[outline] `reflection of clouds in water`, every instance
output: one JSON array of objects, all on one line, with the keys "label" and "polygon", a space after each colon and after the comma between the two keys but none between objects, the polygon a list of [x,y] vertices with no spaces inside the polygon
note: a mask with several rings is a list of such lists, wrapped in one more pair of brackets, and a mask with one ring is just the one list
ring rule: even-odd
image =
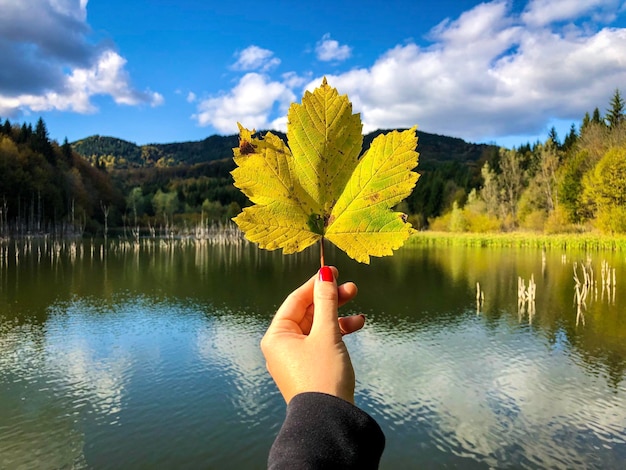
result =
[{"label": "reflection of clouds in water", "polygon": [[85,444],[85,437],[81,428],[77,424],[82,414],[94,412],[100,416],[112,416],[120,411],[124,371],[126,367],[124,357],[97,357],[98,351],[93,322],[85,321],[85,315],[94,315],[93,309],[83,304],[73,305],[54,307],[47,322],[43,325],[22,325],[7,331],[5,326],[0,337],[0,377],[4,383],[0,396],[5,409],[1,410],[2,422],[7,425],[0,434],[0,463],[26,468],[80,468],[85,466],[83,451]]},{"label": "reflection of clouds in water", "polygon": [[125,322],[123,316],[116,312],[104,311],[97,307],[83,302],[77,302],[64,307],[56,307],[46,323],[46,348],[47,367],[50,371],[64,379],[70,392],[78,403],[87,402],[99,416],[109,416],[111,424],[115,422],[114,416],[121,411],[124,387],[128,372],[132,366],[132,358],[128,349],[121,346],[127,333],[123,326]]},{"label": "reflection of clouds in water", "polygon": [[[85,429],[91,429],[90,441],[102,438],[90,424],[117,425],[126,406],[125,398],[132,393],[129,388],[137,377],[147,374],[157,388],[164,375],[172,372],[167,361],[176,361],[179,356],[185,357],[192,335],[206,319],[200,310],[173,304],[155,304],[137,297],[106,305],[80,301],[58,304],[51,307],[45,324],[15,326],[3,324],[0,330],[0,390],[0,422],[8,424],[0,433],[0,462],[10,462],[30,468],[67,468],[84,466]],[[32,442],[37,442],[37,449],[32,448]]]},{"label": "reflection of clouds in water", "polygon": [[[501,463],[506,458],[541,466],[560,466],[582,462],[606,462],[611,456],[598,457],[592,455],[596,446],[626,445],[626,388],[622,387],[615,395],[607,395],[605,378],[588,373],[565,351],[551,351],[530,330],[506,331],[509,327],[502,324],[489,330],[472,316],[461,325],[415,331],[398,329],[386,330],[384,325],[371,325],[349,340],[359,382],[357,392],[361,391],[364,401],[372,400],[371,408],[382,414],[388,426],[403,433],[418,430],[430,434],[436,446],[461,456],[478,458],[491,465]],[[568,434],[568,444],[558,444]]]},{"label": "reflection of clouds in water", "polygon": [[[68,348],[77,354],[67,354],[67,361],[74,359],[71,380],[86,381],[106,368],[107,381],[101,380],[89,397],[98,403],[97,414],[111,423],[118,418],[122,427],[110,430],[102,437],[97,433],[86,437],[88,441],[117,443],[110,433],[126,433],[138,442],[159,442],[161,447],[151,453],[164,452],[164,459],[170,454],[162,446],[172,445],[183,456],[185,447],[194,452],[195,432],[200,432],[218,447],[224,441],[224,453],[235,432],[238,438],[250,443],[249,449],[257,449],[255,437],[266,416],[258,416],[266,412],[269,381],[258,345],[263,329],[247,317],[181,301],[156,303],[149,300],[131,298],[105,312],[75,308],[66,316],[75,324],[76,338]],[[132,455],[141,455],[125,444],[118,443],[118,447]],[[93,451],[98,457],[106,459],[106,450]],[[230,402],[241,419],[233,419]],[[59,321],[59,330],[67,332],[68,328]],[[52,354],[62,356],[62,348]],[[171,426],[168,430],[161,429],[163,425]],[[229,431],[223,428],[229,422]]]},{"label": "reflection of clouds in water", "polygon": [[221,374],[226,375],[237,393],[233,394],[230,398],[237,410],[247,418],[257,418],[267,413],[266,406],[274,388],[267,372],[259,344],[267,325],[261,325],[257,319],[253,319],[250,315],[235,315],[228,313],[217,318],[198,332],[196,340],[198,353],[201,359],[211,367],[217,367]]}]

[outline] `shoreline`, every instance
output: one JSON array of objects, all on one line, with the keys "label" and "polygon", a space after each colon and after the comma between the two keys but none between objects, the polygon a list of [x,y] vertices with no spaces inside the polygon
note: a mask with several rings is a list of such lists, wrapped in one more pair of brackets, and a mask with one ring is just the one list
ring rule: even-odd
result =
[{"label": "shoreline", "polygon": [[410,237],[406,242],[407,246],[451,246],[509,248],[530,248],[568,250],[603,251],[626,252],[626,236],[611,236],[591,233],[571,234],[544,234],[519,231],[515,232],[469,233],[460,233],[425,231],[420,231]]}]

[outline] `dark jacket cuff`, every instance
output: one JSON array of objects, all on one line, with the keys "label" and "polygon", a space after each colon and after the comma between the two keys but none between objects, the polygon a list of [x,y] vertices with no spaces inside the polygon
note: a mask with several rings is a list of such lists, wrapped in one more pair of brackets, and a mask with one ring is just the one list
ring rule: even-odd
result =
[{"label": "dark jacket cuff", "polygon": [[366,413],[354,405],[342,399],[327,394],[310,392],[296,395],[288,405],[286,418],[270,451],[268,462],[268,469],[330,469],[334,468],[349,469],[374,469],[378,467],[385,443],[385,437],[379,425]]}]

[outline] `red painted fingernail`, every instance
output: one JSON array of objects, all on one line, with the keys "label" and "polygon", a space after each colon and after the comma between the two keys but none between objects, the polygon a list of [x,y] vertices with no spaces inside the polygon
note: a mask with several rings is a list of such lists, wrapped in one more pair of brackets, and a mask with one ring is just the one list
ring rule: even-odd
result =
[{"label": "red painted fingernail", "polygon": [[333,282],[334,280],[334,275],[330,267],[328,266],[324,266],[320,268],[319,273],[319,279],[322,281],[329,282]]}]

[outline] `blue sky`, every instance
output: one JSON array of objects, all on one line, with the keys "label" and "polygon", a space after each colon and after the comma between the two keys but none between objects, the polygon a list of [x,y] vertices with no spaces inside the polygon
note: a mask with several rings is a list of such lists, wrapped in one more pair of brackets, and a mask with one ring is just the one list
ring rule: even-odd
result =
[{"label": "blue sky", "polygon": [[43,116],[53,139],[73,141],[94,134],[116,136],[139,144],[199,140],[213,134],[235,134],[238,121],[248,128],[285,130],[287,105],[300,100],[304,91],[320,84],[323,76],[343,94],[348,94],[367,131],[417,125],[423,131],[459,137],[472,142],[494,142],[508,146],[545,139],[551,126],[555,126],[562,138],[572,123],[579,125],[584,113],[598,107],[604,113],[616,88],[626,93],[626,0],[496,0],[484,3],[467,0],[412,1],[404,0],[317,1],[105,0],[0,0],[0,117],[19,122],[34,122]]}]

